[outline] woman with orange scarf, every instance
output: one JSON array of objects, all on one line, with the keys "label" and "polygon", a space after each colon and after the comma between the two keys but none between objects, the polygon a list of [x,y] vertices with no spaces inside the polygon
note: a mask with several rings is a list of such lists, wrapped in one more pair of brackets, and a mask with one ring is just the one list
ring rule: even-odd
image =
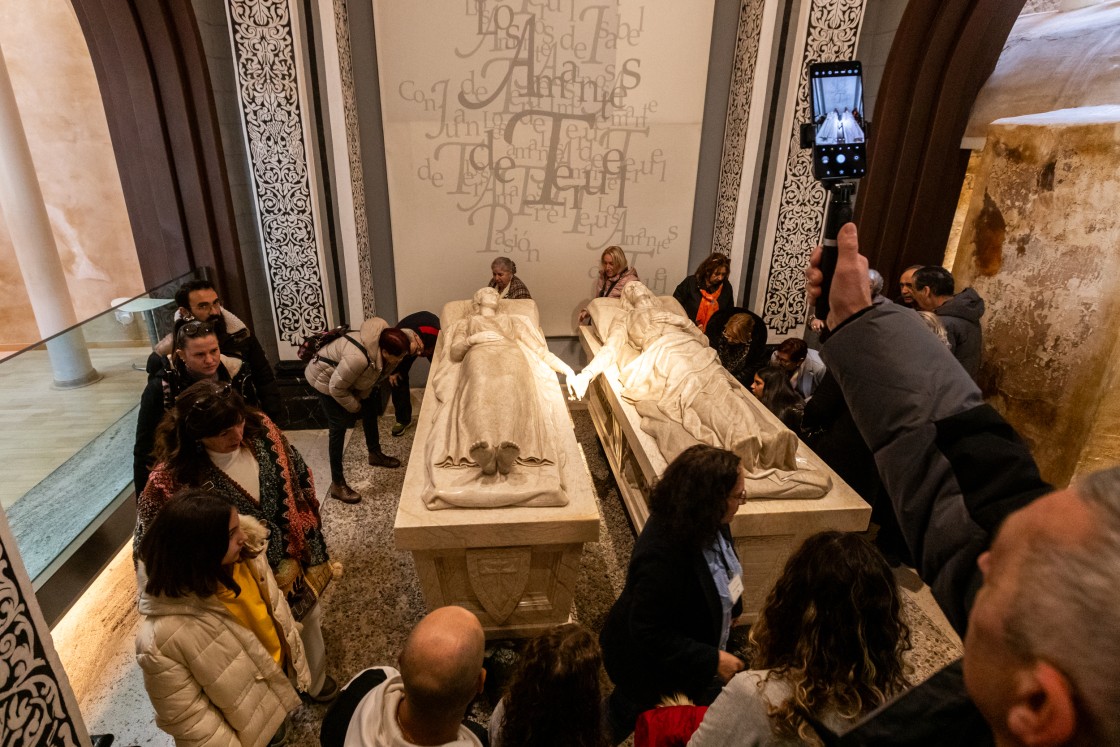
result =
[{"label": "woman with orange scarf", "polygon": [[719,253],[713,253],[702,262],[694,274],[684,279],[676,288],[673,295],[681,304],[689,318],[693,320],[701,330],[705,330],[708,321],[716,311],[734,306],[733,290],[727,279],[729,272],[729,257]]}]

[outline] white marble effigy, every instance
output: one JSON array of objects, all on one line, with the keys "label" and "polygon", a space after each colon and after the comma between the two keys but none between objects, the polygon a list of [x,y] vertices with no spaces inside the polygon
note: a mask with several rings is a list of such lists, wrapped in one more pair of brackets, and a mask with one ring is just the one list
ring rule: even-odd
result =
[{"label": "white marble effigy", "polygon": [[[567,505],[512,505],[526,497],[524,479],[478,481],[478,496],[472,496],[468,480],[455,478],[456,506],[436,497],[431,478],[429,443],[436,437],[435,428],[443,424],[435,386],[426,387],[394,526],[395,546],[412,553],[425,599],[430,609],[451,604],[461,605],[478,616],[489,638],[532,636],[569,619],[583,543],[599,541],[599,515],[592,482],[566,407],[566,397],[553,373],[543,391],[549,410],[551,446],[558,452],[553,469],[544,471],[546,483],[561,491]],[[499,312],[524,315],[537,327],[536,305],[529,300],[502,300]],[[447,330],[469,310],[469,300],[447,304],[441,315],[442,330]],[[451,365],[443,348],[450,340],[441,333],[433,359],[432,379],[439,376],[441,367]],[[502,484],[517,495],[503,498]],[[463,505],[496,506],[469,508]]]},{"label": "white marble effigy", "polygon": [[[864,531],[870,520],[870,506],[800,440],[796,455],[797,465],[824,472],[831,479],[831,488],[820,498],[792,498],[754,497],[742,505],[731,523],[731,530],[744,571],[744,622],[752,622],[789,556],[808,536],[824,530]],[[617,366],[611,366],[593,380],[585,398],[593,421],[635,529],[640,532],[649,516],[648,499],[651,486],[668,466],[654,438],[641,428],[642,419],[634,406],[623,398]],[[612,312],[596,313],[595,306],[621,306],[616,299],[595,299],[589,308],[594,324],[579,329],[581,346],[590,360],[603,344],[599,331],[605,336],[613,316]],[[778,419],[751,395],[747,397],[759,418],[776,423]],[[674,298],[658,298],[665,310],[684,314]]]}]

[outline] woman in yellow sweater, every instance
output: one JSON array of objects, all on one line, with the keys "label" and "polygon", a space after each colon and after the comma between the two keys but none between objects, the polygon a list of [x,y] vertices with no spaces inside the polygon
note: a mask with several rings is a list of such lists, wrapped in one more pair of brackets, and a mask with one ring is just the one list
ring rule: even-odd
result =
[{"label": "woman in yellow sweater", "polygon": [[143,671],[145,686],[155,710],[157,725],[175,738],[176,744],[227,745],[231,747],[260,747],[283,744],[287,715],[301,704],[296,688],[307,689],[310,678],[302,645],[290,610],[261,551],[267,546],[268,530],[253,518],[239,515],[225,500],[203,490],[188,490],[171,499],[153,520],[139,547],[142,591],[138,609],[145,616],[137,637],[137,659]]}]

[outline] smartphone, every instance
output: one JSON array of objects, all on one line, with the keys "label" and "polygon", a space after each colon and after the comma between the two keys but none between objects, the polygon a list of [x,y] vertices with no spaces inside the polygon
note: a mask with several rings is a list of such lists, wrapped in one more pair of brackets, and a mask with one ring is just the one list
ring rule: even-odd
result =
[{"label": "smartphone", "polygon": [[813,155],[813,173],[815,178],[822,181],[831,181],[860,178],[866,174],[866,138],[863,99],[862,68],[860,61],[840,61],[809,64],[810,98],[814,128]]}]

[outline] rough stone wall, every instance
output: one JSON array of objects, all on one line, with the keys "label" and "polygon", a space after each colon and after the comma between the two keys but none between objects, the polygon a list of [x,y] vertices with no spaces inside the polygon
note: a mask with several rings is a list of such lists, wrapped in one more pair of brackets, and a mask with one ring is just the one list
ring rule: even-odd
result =
[{"label": "rough stone wall", "polygon": [[1120,461],[1120,400],[1111,388],[1120,321],[1120,255],[1120,214],[1113,207],[1120,192],[1120,107],[1095,107],[999,120],[990,129],[954,268],[959,289],[971,284],[985,300],[983,364],[979,381],[986,396],[1028,441],[1046,479],[1060,486],[1068,482],[1082,461],[1082,454],[1092,453],[1095,466]]}]

